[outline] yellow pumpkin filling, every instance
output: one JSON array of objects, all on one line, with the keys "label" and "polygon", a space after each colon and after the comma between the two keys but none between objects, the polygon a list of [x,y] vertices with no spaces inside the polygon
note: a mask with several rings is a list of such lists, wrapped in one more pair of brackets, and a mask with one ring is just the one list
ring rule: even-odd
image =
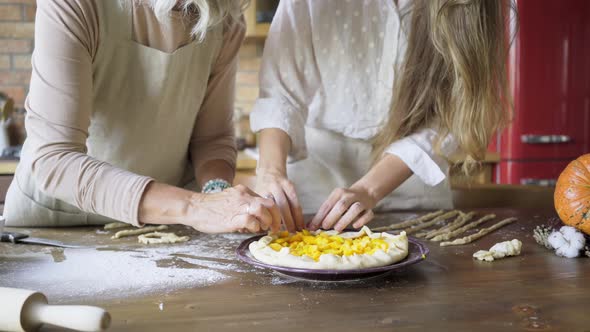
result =
[{"label": "yellow pumpkin filling", "polygon": [[279,233],[278,237],[269,244],[269,247],[276,251],[280,251],[283,247],[289,247],[291,255],[300,256],[308,256],[317,262],[322,254],[331,254],[341,256],[348,256],[364,254],[372,255],[378,250],[387,251],[389,247],[388,243],[383,239],[379,238],[373,239],[364,234],[360,237],[352,239],[344,238],[337,235],[329,235],[325,233],[321,233],[317,235],[312,234],[306,230],[292,234],[286,231]]}]

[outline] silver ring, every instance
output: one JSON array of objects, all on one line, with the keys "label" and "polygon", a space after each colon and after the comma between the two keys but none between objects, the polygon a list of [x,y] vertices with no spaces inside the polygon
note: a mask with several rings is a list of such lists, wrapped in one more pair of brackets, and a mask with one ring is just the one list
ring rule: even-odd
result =
[{"label": "silver ring", "polygon": [[275,199],[273,195],[269,193],[270,194],[265,195],[264,198],[269,199],[275,201]]},{"label": "silver ring", "polygon": [[246,213],[248,214],[246,215],[250,215],[250,204],[248,204]]}]

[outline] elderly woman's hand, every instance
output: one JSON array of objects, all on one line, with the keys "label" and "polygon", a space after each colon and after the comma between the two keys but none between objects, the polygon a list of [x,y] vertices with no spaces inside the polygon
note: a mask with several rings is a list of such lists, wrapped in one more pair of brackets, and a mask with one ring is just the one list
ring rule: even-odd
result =
[{"label": "elderly woman's hand", "polygon": [[276,170],[258,168],[257,172],[256,185],[256,192],[266,198],[271,198],[275,202],[279,209],[286,229],[290,232],[294,232],[297,230],[302,230],[304,227],[303,213],[293,184],[286,176],[283,172]]},{"label": "elderly woman's hand", "polygon": [[189,225],[202,232],[209,233],[240,232],[249,232],[256,233],[268,231],[279,232],[281,220],[279,209],[272,199],[262,198],[241,184],[221,192],[212,194],[201,194],[191,201],[188,210]]},{"label": "elderly woman's hand", "polygon": [[154,181],[148,184],[142,196],[138,212],[138,219],[140,223],[149,224],[183,224],[205,233],[246,232],[256,233],[266,231],[279,232],[281,223],[280,213],[275,203],[269,199],[262,198],[244,186],[240,185],[225,190],[219,193],[208,194],[198,193]]}]

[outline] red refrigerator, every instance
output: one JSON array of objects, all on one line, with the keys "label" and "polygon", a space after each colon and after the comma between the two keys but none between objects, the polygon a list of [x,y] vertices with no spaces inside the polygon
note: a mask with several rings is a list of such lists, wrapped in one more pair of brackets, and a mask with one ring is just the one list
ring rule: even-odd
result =
[{"label": "red refrigerator", "polygon": [[509,73],[511,88],[514,99],[514,115],[513,122],[497,139],[496,148],[501,160],[494,171],[495,183],[537,185],[554,185],[559,174],[568,162],[589,151],[590,145],[590,0],[516,0],[519,17],[519,29],[510,51],[509,60]]}]

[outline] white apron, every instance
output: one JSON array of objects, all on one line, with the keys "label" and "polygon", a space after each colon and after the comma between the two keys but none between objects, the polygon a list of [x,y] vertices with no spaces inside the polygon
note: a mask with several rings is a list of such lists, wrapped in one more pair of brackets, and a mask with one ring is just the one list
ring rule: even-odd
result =
[{"label": "white apron", "polygon": [[[366,141],[347,137],[328,130],[306,127],[305,132],[308,154],[308,158],[288,165],[288,178],[294,182],[299,198],[305,213],[315,213],[333,190],[338,187],[349,187],[368,172],[370,168],[371,158],[371,144]],[[448,179],[433,187],[424,184],[417,176],[413,175],[377,205],[375,211],[381,211],[403,209],[447,209],[452,208],[452,197]],[[448,169],[443,170],[448,176]]]},{"label": "white apron", "polygon": [[[132,39],[132,9],[130,1],[104,0],[96,2],[101,30],[98,50],[93,65],[94,101],[87,142],[88,155],[134,173],[152,177],[158,181],[177,186],[186,186],[195,176],[189,161],[188,148],[196,117],[204,97],[210,72],[222,44],[223,25],[219,25],[208,32],[203,43],[194,41],[171,53],[165,52],[136,43]],[[103,216],[82,212],[74,206],[46,195],[38,190],[31,174],[31,163],[27,158],[27,142],[23,147],[23,157],[7,194],[4,215],[9,226],[63,226],[103,224],[114,220]]]}]

